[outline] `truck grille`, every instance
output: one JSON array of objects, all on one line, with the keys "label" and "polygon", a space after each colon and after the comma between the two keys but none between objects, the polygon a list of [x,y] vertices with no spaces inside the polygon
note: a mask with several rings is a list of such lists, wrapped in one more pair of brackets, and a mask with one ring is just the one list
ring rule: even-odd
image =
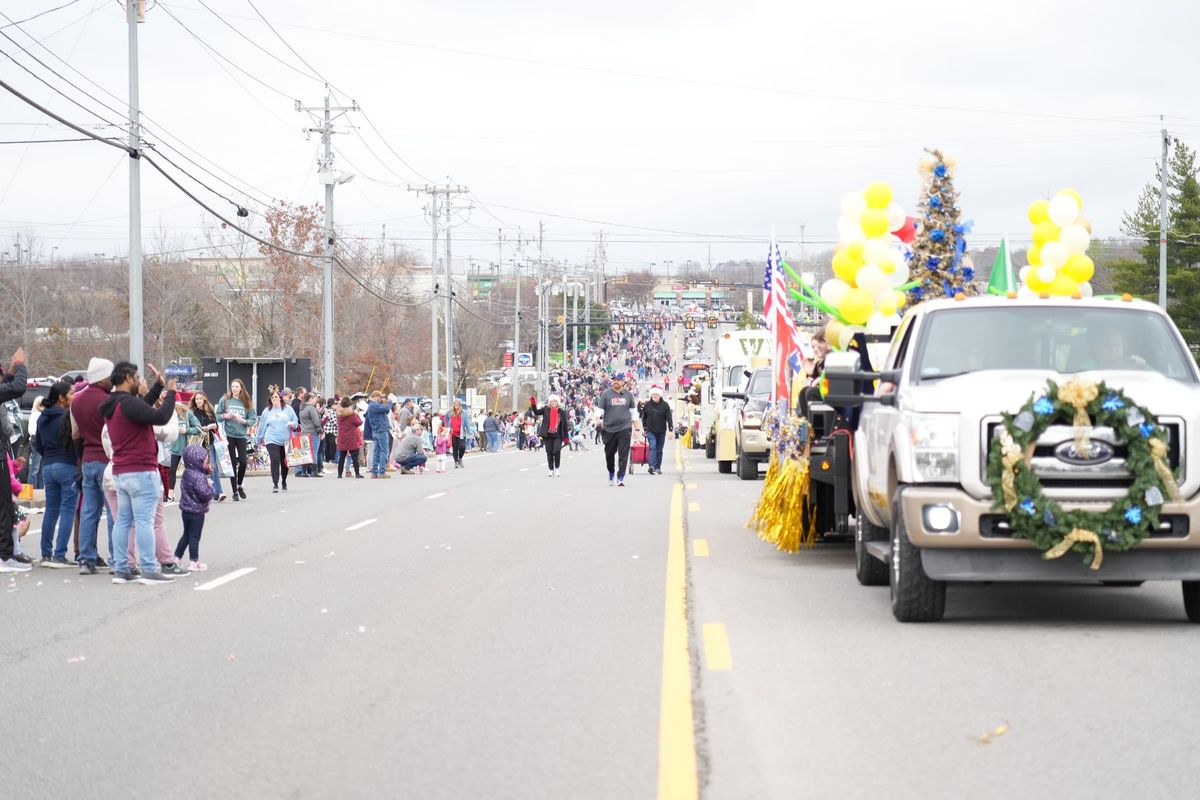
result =
[{"label": "truck grille", "polygon": [[[1161,515],[1158,528],[1151,531],[1148,538],[1159,539],[1186,538],[1189,534],[1189,517],[1185,515]],[[1008,516],[1001,514],[987,514],[980,517],[980,537],[987,539],[1009,539],[1013,538]]]},{"label": "truck grille", "polygon": [[[1047,489],[1123,489],[1132,484],[1132,476],[1124,466],[1129,452],[1126,443],[1118,442],[1113,429],[1099,427],[1092,430],[1090,439],[1110,445],[1113,457],[1101,464],[1084,466],[1072,464],[1062,460],[1055,453],[1061,444],[1073,441],[1072,427],[1067,425],[1050,426],[1039,439],[1032,460],[1033,469]],[[1185,478],[1182,466],[1185,461],[1183,420],[1175,417],[1160,417],[1155,420],[1165,430],[1168,442],[1168,458],[1170,467],[1181,483]],[[986,484],[988,457],[990,446],[1002,423],[998,417],[984,419],[982,426],[981,477]]]}]

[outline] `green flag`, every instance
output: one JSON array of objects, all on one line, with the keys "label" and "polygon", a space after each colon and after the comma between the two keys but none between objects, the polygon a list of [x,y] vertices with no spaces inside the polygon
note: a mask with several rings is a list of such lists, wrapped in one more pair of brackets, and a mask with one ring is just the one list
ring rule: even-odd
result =
[{"label": "green flag", "polygon": [[1017,287],[1007,247],[1007,238],[1003,237],[1000,247],[993,264],[988,286],[988,294],[1006,295],[1011,291],[1016,291]]}]

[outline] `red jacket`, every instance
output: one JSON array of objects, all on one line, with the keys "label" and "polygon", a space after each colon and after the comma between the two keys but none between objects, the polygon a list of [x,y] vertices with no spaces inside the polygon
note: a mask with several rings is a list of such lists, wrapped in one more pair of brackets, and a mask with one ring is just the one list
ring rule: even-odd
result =
[{"label": "red jacket", "polygon": [[337,450],[342,451],[351,451],[360,449],[362,441],[360,428],[364,425],[362,419],[353,409],[346,414],[338,413]]},{"label": "red jacket", "polygon": [[[100,407],[100,412],[107,422],[113,453],[112,463],[114,475],[138,472],[158,472],[158,451],[153,429],[153,425],[164,425],[175,418],[175,391],[167,391],[163,404],[157,409],[149,402],[125,392],[112,392]],[[152,401],[158,396],[154,390],[147,398]],[[155,386],[160,392],[162,386]]]},{"label": "red jacket", "polygon": [[102,386],[92,384],[76,394],[72,402],[70,412],[84,445],[83,462],[100,462],[107,463],[108,459],[101,441],[101,435],[105,422],[100,412],[100,407],[110,396],[110,391]]}]

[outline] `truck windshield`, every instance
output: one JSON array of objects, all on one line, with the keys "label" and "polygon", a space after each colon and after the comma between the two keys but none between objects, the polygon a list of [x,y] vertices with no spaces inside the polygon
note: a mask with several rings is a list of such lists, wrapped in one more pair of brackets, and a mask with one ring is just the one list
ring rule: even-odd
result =
[{"label": "truck windshield", "polygon": [[930,314],[924,324],[914,372],[919,382],[984,370],[1044,370],[1067,374],[1090,371],[1152,371],[1182,382],[1196,383],[1192,357],[1179,342],[1165,317],[1153,312],[1135,308],[1064,307],[1047,305],[1043,307],[981,308],[944,309]]},{"label": "truck windshield", "polygon": [[768,397],[772,389],[772,375],[770,369],[758,369],[754,373],[750,381],[746,394],[750,397],[754,398],[759,397]]}]

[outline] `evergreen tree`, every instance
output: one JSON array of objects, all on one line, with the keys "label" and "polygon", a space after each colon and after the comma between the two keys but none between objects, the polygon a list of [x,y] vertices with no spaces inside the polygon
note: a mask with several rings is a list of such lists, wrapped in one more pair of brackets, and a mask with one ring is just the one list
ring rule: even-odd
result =
[{"label": "evergreen tree", "polygon": [[[1167,237],[1167,290],[1168,310],[1194,352],[1200,352],[1200,269],[1200,191],[1199,168],[1196,162],[1196,152],[1177,139],[1167,165],[1168,224]],[[1159,227],[1161,167],[1156,167],[1154,180],[1143,188],[1134,210],[1123,215],[1122,230],[1129,236],[1145,240],[1140,249],[1140,258],[1117,260],[1112,266],[1112,284],[1115,291],[1126,292],[1151,300],[1157,298],[1159,287]]]},{"label": "evergreen tree", "polygon": [[973,295],[979,293],[973,282],[975,277],[973,265],[966,251],[965,233],[969,231],[969,223],[962,223],[957,194],[953,181],[953,165],[944,158],[940,150],[927,150],[930,155],[922,161],[920,168],[927,181],[918,205],[920,212],[918,229],[909,262],[911,279],[920,283],[909,291],[912,302],[943,297],[953,297],[959,294]]}]

